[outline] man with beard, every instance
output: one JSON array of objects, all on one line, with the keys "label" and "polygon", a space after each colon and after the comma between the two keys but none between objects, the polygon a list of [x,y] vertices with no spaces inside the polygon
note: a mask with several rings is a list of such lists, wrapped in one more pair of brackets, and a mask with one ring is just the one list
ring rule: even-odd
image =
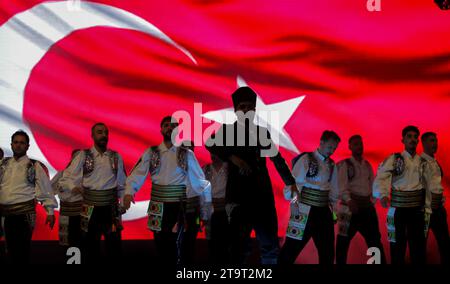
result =
[{"label": "man with beard", "polygon": [[40,202],[45,208],[47,212],[46,224],[53,228],[55,221],[53,210],[57,207],[57,203],[52,193],[51,185],[46,167],[40,162],[29,158],[27,154],[29,147],[29,135],[23,131],[16,131],[11,138],[11,148],[13,152],[13,157],[0,160],[0,214],[2,217],[1,224],[4,224],[4,231],[6,243],[7,256],[11,263],[28,263],[29,259],[32,234],[35,225],[36,213],[35,211],[36,201]]},{"label": "man with beard", "polygon": [[312,238],[317,248],[319,259],[319,264],[333,265],[334,261],[334,214],[339,195],[337,183],[337,172],[335,163],[330,157],[335,151],[340,141],[339,136],[333,131],[325,130],[320,139],[320,144],[317,150],[313,152],[306,152],[299,155],[293,160],[293,172],[299,191],[294,194],[289,190],[285,190],[285,198],[291,200],[290,211],[290,219],[288,225],[286,239],[280,253],[280,264],[293,264],[310,239]]},{"label": "man with beard", "polygon": [[381,241],[381,235],[379,230],[378,219],[374,205],[372,201],[372,188],[374,177],[373,169],[369,162],[363,157],[364,149],[363,141],[361,135],[353,135],[349,140],[349,148],[352,153],[352,157],[344,160],[337,164],[338,174],[338,180],[340,195],[340,205],[338,211],[338,232],[336,248],[336,264],[346,264],[348,251],[352,239],[358,231],[364,238],[368,247],[375,247],[379,249],[381,254],[381,263],[385,264],[385,259],[384,250]]},{"label": "man with beard", "polygon": [[271,139],[269,130],[254,123],[255,116],[257,95],[250,87],[240,87],[232,94],[232,98],[237,120],[234,124],[222,126],[207,142],[207,149],[223,161],[228,162],[228,175],[226,189],[226,209],[230,224],[231,262],[237,264],[246,263],[250,252],[250,238],[252,230],[255,230],[256,236],[259,242],[262,264],[276,264],[279,252],[278,225],[275,203],[271,182],[266,164],[266,156],[270,158],[284,182],[293,192],[297,191],[294,179],[285,161]]},{"label": "man with beard", "polygon": [[438,245],[441,260],[441,264],[450,264],[450,242],[448,225],[447,220],[447,213],[445,207],[444,208],[445,200],[443,194],[444,190],[442,185],[443,173],[442,169],[435,157],[438,147],[438,142],[437,135],[432,132],[425,132],[421,138],[424,152],[420,156],[428,162],[431,172],[430,189],[432,197],[431,203],[432,213],[430,219],[430,226],[429,226],[435,237]]},{"label": "man with beard", "polygon": [[71,191],[72,195],[82,194],[83,200],[81,219],[81,228],[85,235],[85,243],[88,262],[95,263],[100,260],[101,250],[101,239],[104,235],[108,256],[108,260],[113,262],[118,261],[121,255],[121,242],[120,231],[122,230],[121,217],[121,211],[119,203],[119,198],[123,196],[126,175],[122,158],[120,154],[107,148],[108,143],[109,131],[107,127],[104,123],[95,123],[91,129],[91,134],[94,144],[92,148],[81,151],[77,153],[67,169],[64,172],[59,184],[63,191]]},{"label": "man with beard", "polygon": [[410,257],[413,264],[425,264],[426,260],[426,251],[425,230],[427,221],[431,212],[431,193],[427,185],[430,180],[430,171],[426,160],[417,155],[416,150],[420,133],[418,128],[414,126],[407,126],[402,131],[402,141],[405,150],[401,153],[396,153],[388,157],[379,167],[374,181],[373,190],[373,197],[380,199],[381,205],[385,208],[389,208],[387,219],[388,235],[388,239],[390,243],[391,260],[392,264],[404,264],[407,244],[409,244]]},{"label": "man with beard", "polygon": [[152,184],[151,197],[148,210],[148,227],[154,234],[154,239],[160,261],[165,264],[172,265],[183,263],[183,239],[187,224],[191,224],[187,206],[187,200],[195,196],[204,195],[206,202],[211,202],[211,192],[210,183],[206,180],[201,168],[193,152],[185,147],[175,146],[173,142],[178,124],[172,116],[167,116],[162,119],[160,126],[160,131],[163,137],[163,142],[159,145],[148,148],[134,167],[126,182],[126,193],[124,199],[124,205],[127,210],[134,201],[134,196],[143,185],[147,176],[151,175]]}]

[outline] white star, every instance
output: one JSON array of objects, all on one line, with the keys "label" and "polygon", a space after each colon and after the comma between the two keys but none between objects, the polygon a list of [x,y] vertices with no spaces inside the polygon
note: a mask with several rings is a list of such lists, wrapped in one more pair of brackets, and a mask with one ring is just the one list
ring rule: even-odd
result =
[{"label": "white star", "polygon": [[[274,143],[296,153],[300,153],[290,136],[286,131],[284,127],[305,97],[303,96],[272,104],[265,104],[259,95],[257,97],[255,121],[258,125],[269,129]],[[222,124],[233,124],[236,120],[236,116],[233,108],[228,108],[209,112],[202,115],[203,117]],[[247,86],[247,84],[239,75],[237,78],[237,83],[238,87]]]}]

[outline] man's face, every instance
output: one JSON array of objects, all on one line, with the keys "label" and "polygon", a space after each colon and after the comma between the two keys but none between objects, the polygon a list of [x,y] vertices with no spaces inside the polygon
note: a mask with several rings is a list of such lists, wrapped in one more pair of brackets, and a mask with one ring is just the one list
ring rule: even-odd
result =
[{"label": "man's face", "polygon": [[337,148],[339,143],[336,141],[332,139],[331,139],[327,141],[321,141],[320,143],[320,147],[321,153],[327,157],[331,156],[335,151]]},{"label": "man's face", "polygon": [[402,142],[405,146],[405,149],[411,151],[415,151],[419,140],[419,134],[413,131],[408,131],[405,135],[402,140]]},{"label": "man's face", "polygon": [[437,152],[438,146],[438,140],[436,136],[429,136],[429,137],[422,141],[424,151],[428,153],[434,154]]},{"label": "man's face", "polygon": [[100,146],[98,147],[106,148],[108,143],[109,133],[108,129],[106,126],[102,125],[98,125],[93,129],[92,136],[93,140],[95,145]]},{"label": "man's face", "polygon": [[353,138],[349,144],[349,148],[352,153],[353,156],[362,156],[363,154],[364,149],[363,142],[361,138]]},{"label": "man's face", "polygon": [[[239,121],[244,122],[246,118],[247,119],[251,122],[255,121],[254,120],[256,108],[256,105],[252,102],[240,102],[235,109],[236,115],[237,113],[238,119]],[[243,113],[243,117],[242,115]]]},{"label": "man's face", "polygon": [[27,152],[29,148],[29,144],[27,141],[26,137],[22,135],[16,135],[13,139],[12,143],[11,144],[11,148],[13,152],[14,156],[24,156]]},{"label": "man's face", "polygon": [[178,123],[175,123],[168,120],[167,120],[162,123],[162,124],[160,132],[164,138],[165,141],[170,141],[172,137],[172,132],[173,134],[174,129],[178,127]]}]

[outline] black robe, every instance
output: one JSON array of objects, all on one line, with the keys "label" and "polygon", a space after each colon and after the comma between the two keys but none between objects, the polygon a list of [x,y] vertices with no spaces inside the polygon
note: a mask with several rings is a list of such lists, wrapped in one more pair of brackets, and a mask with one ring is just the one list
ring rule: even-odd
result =
[{"label": "black robe", "polygon": [[[212,153],[224,160],[229,162],[229,168],[226,192],[226,197],[227,203],[237,203],[246,207],[266,209],[274,208],[275,204],[271,181],[269,175],[264,154],[270,152],[269,156],[285,184],[290,185],[296,183],[285,161],[271,139],[269,131],[266,128],[254,125],[251,126],[247,123],[246,127],[236,122],[231,125],[222,125],[220,129],[208,140],[206,148]],[[249,165],[252,171],[250,175],[246,176],[240,174],[238,167],[228,159],[233,155],[239,157]],[[245,140],[240,137],[238,145],[238,132],[245,133]],[[213,141],[223,143],[220,145],[210,145]],[[232,143],[227,145],[227,137]]]}]

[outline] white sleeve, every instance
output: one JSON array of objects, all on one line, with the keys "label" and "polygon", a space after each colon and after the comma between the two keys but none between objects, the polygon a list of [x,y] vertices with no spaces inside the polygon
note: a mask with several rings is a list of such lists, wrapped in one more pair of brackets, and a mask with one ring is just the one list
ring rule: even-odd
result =
[{"label": "white sleeve", "polygon": [[394,161],[395,155],[391,155],[391,156],[384,161],[384,162],[379,165],[376,176],[374,180],[373,187],[373,197],[380,199],[385,197],[389,197],[391,187],[392,179],[392,173],[394,165]]},{"label": "white sleeve", "polygon": [[189,150],[187,152],[187,164],[188,162],[187,176],[188,182],[191,186],[192,190],[198,194],[203,196],[205,202],[211,202],[212,199],[211,194],[211,186],[210,182],[206,180],[204,173],[197,160],[193,152]]},{"label": "white sleeve", "polygon": [[434,180],[433,173],[431,165],[429,162],[426,162],[424,167],[424,171],[423,175],[425,180],[424,182],[425,188],[425,212],[429,214],[433,213],[432,212],[431,204],[432,200],[432,190],[433,186],[436,186]]},{"label": "white sleeve", "polygon": [[134,167],[130,174],[126,179],[125,188],[125,195],[133,195],[137,193],[143,185],[148,174],[149,174],[150,162],[151,149],[147,149]]},{"label": "white sleeve", "polygon": [[72,191],[76,187],[80,187],[82,183],[83,175],[83,165],[85,158],[84,151],[79,151],[72,160],[66,170],[63,171],[63,174],[59,182],[59,184],[64,191]]},{"label": "white sleeve", "polygon": [[58,207],[56,199],[54,195],[49,177],[38,161],[35,165],[36,173],[36,185],[35,189],[36,193],[36,199],[44,206],[46,210],[48,215],[54,215],[54,209]]},{"label": "white sleeve", "polygon": [[62,176],[63,172],[61,171],[60,170],[51,180],[51,184],[54,195],[58,195],[59,191],[59,182]]},{"label": "white sleeve", "polygon": [[342,161],[337,164],[338,177],[338,181],[339,195],[339,199],[344,200],[342,201],[348,202],[351,198],[350,192],[349,190],[348,169],[347,163],[346,161]]},{"label": "white sleeve", "polygon": [[117,180],[118,194],[119,198],[122,198],[124,196],[125,190],[125,186],[126,180],[127,178],[123,160],[120,154],[118,154],[118,165]]},{"label": "white sleeve", "polygon": [[[301,192],[302,189],[306,182],[306,176],[309,167],[307,154],[304,154],[294,165],[293,170],[292,168],[292,173],[295,179],[296,184],[299,192]],[[287,185],[283,191],[285,199],[287,200],[291,200],[292,198],[290,189]]]},{"label": "white sleeve", "polygon": [[337,167],[335,164],[334,167],[330,183],[331,191],[330,189],[329,199],[334,211],[336,211],[339,195],[338,176]]}]

